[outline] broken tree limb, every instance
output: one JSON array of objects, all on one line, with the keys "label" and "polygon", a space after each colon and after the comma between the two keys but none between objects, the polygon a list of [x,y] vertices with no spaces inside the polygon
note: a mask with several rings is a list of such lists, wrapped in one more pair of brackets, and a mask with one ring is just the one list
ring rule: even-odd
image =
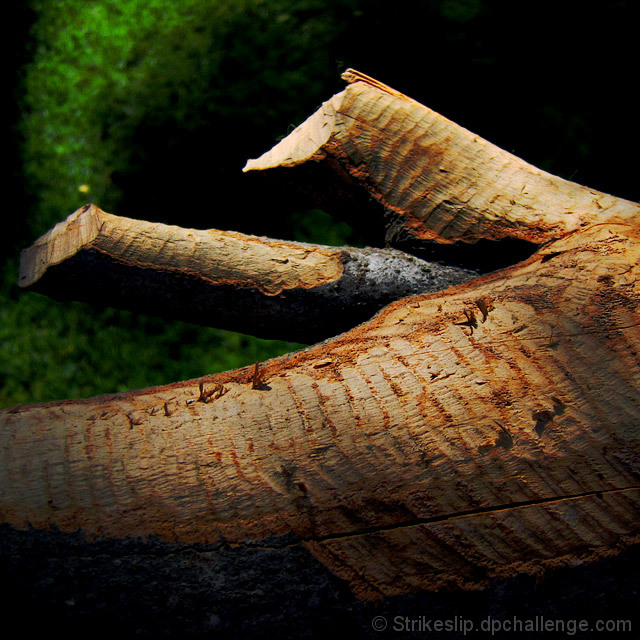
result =
[{"label": "broken tree limb", "polygon": [[[605,601],[614,604],[638,587],[634,568],[640,546],[639,311],[640,232],[636,215],[621,215],[618,223],[606,215],[566,229],[526,261],[445,291],[403,299],[388,306],[369,321],[328,342],[251,368],[126,394],[15,408],[0,412],[0,544],[6,566],[22,558],[13,575],[41,560],[34,548],[61,560],[66,587],[76,584],[77,574],[110,558],[108,581],[117,578],[129,597],[141,568],[145,584],[206,585],[203,599],[237,613],[239,599],[262,606],[276,589],[280,605],[309,613],[310,602],[341,602],[340,620],[368,600],[422,604],[402,613],[413,615],[430,612],[439,588],[486,589],[486,605],[501,601],[507,584],[522,612],[538,615],[538,609],[525,607],[545,590],[557,617],[557,603],[569,593],[576,613]],[[542,209],[532,217],[490,225],[491,233],[538,224]],[[454,590],[443,616],[452,619],[469,594]],[[544,579],[545,588],[513,589],[526,575]],[[290,587],[273,568],[285,565],[301,590]],[[599,585],[585,601],[582,581],[594,566],[600,567],[584,583]],[[554,591],[549,585],[563,570],[573,576]],[[608,211],[633,211],[630,203],[608,201]],[[215,614],[199,622],[203,634],[216,626]],[[614,573],[627,564],[630,569],[622,583]],[[103,584],[101,572],[81,584]],[[474,614],[490,612],[478,597]],[[615,598],[601,596],[610,587],[617,591]],[[429,596],[426,600],[410,600],[411,593]],[[525,236],[539,239],[537,225]],[[347,584],[354,600],[344,596]]]},{"label": "broken tree limb", "polygon": [[640,540],[640,435],[637,426],[640,404],[638,364],[640,239],[637,226],[597,225],[550,244],[525,263],[440,293],[413,297],[392,304],[368,322],[327,343],[250,368],[147,390],[85,400],[20,407],[0,413],[1,520],[18,528],[78,530],[90,538],[158,538],[180,544],[248,543],[283,538],[303,546],[364,599],[455,585],[464,588],[485,588],[490,580],[605,557]]},{"label": "broken tree limb", "polygon": [[275,240],[225,231],[188,229],[115,216],[104,212],[93,205],[87,205],[59,224],[23,252],[19,282],[22,287],[64,300],[70,299],[161,315],[270,338],[314,342],[340,333],[367,319],[388,303],[412,294],[439,290],[470,279],[477,274],[461,268],[429,263],[394,249],[331,247]]},{"label": "broken tree limb", "polygon": [[388,241],[392,244],[406,242],[406,236],[443,243],[461,241],[473,243],[481,239],[515,238],[539,245],[598,222],[621,222],[637,219],[640,212],[638,204],[608,195],[549,174],[508,153],[406,96],[357,71],[349,70],[342,75],[349,86],[323,104],[319,110],[263,156],[246,164],[245,171],[301,166],[307,163],[324,171],[326,167],[365,188],[389,213]]}]

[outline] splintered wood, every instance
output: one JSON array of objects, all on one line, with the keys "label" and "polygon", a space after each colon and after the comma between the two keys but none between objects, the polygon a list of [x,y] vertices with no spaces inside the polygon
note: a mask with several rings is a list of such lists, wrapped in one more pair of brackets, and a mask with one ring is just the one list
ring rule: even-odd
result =
[{"label": "splintered wood", "polygon": [[[640,540],[640,313],[640,235],[637,219],[626,215],[635,205],[567,183],[532,168],[511,170],[511,156],[383,86],[362,79],[332,101],[335,114],[313,125],[315,133],[334,126],[322,149],[339,149],[376,179],[377,195],[442,239],[498,237],[507,233],[541,240],[560,235],[525,262],[439,293],[412,297],[391,304],[371,320],[324,344],[249,368],[156,388],[84,400],[19,407],[0,413],[0,520],[16,527],[79,529],[88,537],[156,536],[179,543],[240,543],[291,534],[363,599],[444,587],[483,588],[491,580],[609,556]],[[390,142],[369,155],[364,142],[375,140],[383,124]],[[457,174],[461,157],[478,159],[479,173]],[[449,140],[452,152],[430,153],[433,140]],[[318,153],[298,144],[288,150],[290,159]],[[514,190],[523,195],[512,205],[509,199]]]}]

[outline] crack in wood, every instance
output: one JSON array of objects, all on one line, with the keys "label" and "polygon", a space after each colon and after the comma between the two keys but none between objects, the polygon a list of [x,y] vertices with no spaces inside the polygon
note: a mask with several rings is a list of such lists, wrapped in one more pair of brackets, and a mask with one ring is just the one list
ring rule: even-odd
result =
[{"label": "crack in wood", "polygon": [[[620,492],[639,490],[640,484],[626,487],[585,492],[557,497],[542,498],[535,500],[523,501],[502,505],[484,507],[448,514],[426,518],[421,518],[390,524],[367,527],[352,532],[340,532],[319,536],[301,536],[299,540],[284,546],[286,548],[309,542],[321,543],[336,540],[359,537],[373,534],[454,520],[483,514],[494,513],[517,509],[591,497]],[[233,546],[244,546],[279,549],[283,547],[268,547],[255,543],[241,543]]]}]

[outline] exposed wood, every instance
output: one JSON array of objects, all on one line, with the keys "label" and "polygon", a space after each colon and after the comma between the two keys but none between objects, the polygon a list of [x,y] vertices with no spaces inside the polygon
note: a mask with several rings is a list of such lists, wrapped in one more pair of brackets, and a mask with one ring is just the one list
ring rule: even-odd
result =
[{"label": "exposed wood", "polygon": [[158,388],[87,400],[20,407],[0,413],[1,520],[17,527],[81,529],[86,536],[129,537],[153,535],[180,543],[246,542],[291,534],[364,599],[454,584],[467,589],[485,586],[490,579],[602,557],[639,540],[640,464],[638,344],[640,340],[638,267],[640,243],[636,226],[597,225],[548,245],[527,262],[441,293],[409,298],[390,305],[369,322],[329,342],[261,365],[260,385],[255,385],[254,367]]},{"label": "exposed wood", "polygon": [[464,269],[429,263],[397,250],[347,247],[332,247],[274,240],[226,231],[188,229],[110,215],[90,204],[69,216],[22,253],[20,286],[60,299],[71,299],[162,315],[271,338],[313,342],[335,335],[367,319],[388,303],[412,294],[439,290],[468,280],[475,274]]},{"label": "exposed wood", "polygon": [[[218,595],[230,584],[240,594],[237,575],[267,575],[277,561],[286,564],[301,590],[281,588],[283,600],[295,593],[312,594],[321,586],[323,602],[342,601],[375,615],[373,601],[413,604],[411,616],[431,612],[439,588],[508,590],[522,607],[540,592],[521,588],[525,576],[557,576],[570,569],[579,581],[598,565],[585,585],[635,559],[640,547],[640,353],[640,231],[636,205],[577,186],[535,169],[374,80],[349,71],[350,86],[252,168],[316,161],[362,184],[417,237],[445,242],[511,237],[546,245],[524,262],[449,289],[395,301],[369,321],[323,344],[256,366],[156,388],[90,399],[18,407],[0,412],[0,539],[6,559],[21,553],[31,561],[30,546],[64,543],[65,569],[101,553],[112,560],[110,568],[125,566],[123,582],[156,559],[177,585],[190,584],[180,571],[202,570]],[[86,230],[52,235],[77,239],[58,243],[51,235],[34,250],[32,283],[71,260],[99,237]],[[294,285],[298,288],[348,264],[323,247],[325,264]],[[258,238],[257,259],[288,250]],[[467,595],[457,592],[447,602],[449,620]],[[276,299],[288,289],[277,284],[260,295]],[[592,590],[586,602],[595,609],[602,599]],[[341,581],[348,586],[354,600],[345,599]],[[42,254],[48,273],[36,272]],[[576,581],[570,581],[566,592],[575,597]],[[213,624],[209,618],[199,627],[204,634]],[[234,286],[246,281],[233,272]]]},{"label": "exposed wood", "polygon": [[23,252],[20,279],[20,286],[31,286],[42,277],[46,270],[84,251],[104,254],[113,260],[139,267],[181,272],[205,279],[214,284],[227,284],[238,287],[248,286],[258,288],[266,295],[276,295],[287,289],[300,287],[309,288],[337,280],[343,274],[339,251],[314,246],[265,240],[254,236],[214,230],[203,231],[119,217],[104,212],[93,205],[87,205],[68,217]]},{"label": "exposed wood", "polygon": [[598,222],[618,222],[637,219],[640,209],[637,204],[584,187],[545,172],[499,148],[404,95],[354,70],[349,70],[342,76],[350,85],[322,105],[320,109],[266,154],[247,163],[245,171],[297,166],[307,163],[317,167],[327,166],[367,189],[392,215],[387,237],[392,243],[405,233],[420,239],[448,243],[458,240],[472,242],[482,239],[516,238],[540,244]]}]

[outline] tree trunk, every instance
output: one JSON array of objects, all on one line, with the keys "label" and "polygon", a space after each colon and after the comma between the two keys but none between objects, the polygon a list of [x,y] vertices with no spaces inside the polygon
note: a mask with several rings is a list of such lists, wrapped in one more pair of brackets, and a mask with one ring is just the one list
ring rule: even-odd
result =
[{"label": "tree trunk", "polygon": [[[293,633],[325,637],[339,620],[365,638],[376,600],[379,612],[453,619],[460,601],[468,603],[470,617],[496,614],[496,593],[519,602],[508,614],[575,615],[587,601],[594,616],[603,608],[597,585],[638,557],[640,495],[638,262],[640,257],[637,206],[543,174],[429,111],[430,128],[462,155],[445,161],[438,149],[425,144],[425,108],[370,79],[351,74],[358,80],[275,148],[260,165],[339,157],[340,168],[362,180],[420,238],[446,241],[513,236],[532,242],[550,241],[526,261],[444,291],[417,295],[392,303],[367,322],[323,344],[252,367],[157,388],[85,400],[20,407],[0,412],[0,485],[5,557],[27,557],[29,545],[62,544],[67,582],[78,577],[77,557],[110,557],[108,577],[122,585],[131,581],[127,558],[136,558],[149,580],[170,571],[165,584],[201,585],[197,596],[216,603],[216,612],[190,620],[196,633],[258,634],[232,598],[250,591],[252,607],[267,606],[273,628],[290,630],[289,606],[306,611]],[[628,573],[613,588],[620,611],[630,616],[634,578]],[[499,194],[527,193],[526,207],[502,203]],[[547,576],[546,596],[533,596],[532,576]],[[478,196],[455,200],[473,184]],[[417,206],[417,183],[428,211]],[[292,574],[294,587],[278,586]],[[389,174],[384,183],[372,167]],[[239,576],[251,570],[248,587]],[[410,170],[399,157],[416,161]],[[458,170],[457,182],[443,177]],[[424,146],[423,156],[407,151]],[[444,587],[453,595],[436,595]]]}]

